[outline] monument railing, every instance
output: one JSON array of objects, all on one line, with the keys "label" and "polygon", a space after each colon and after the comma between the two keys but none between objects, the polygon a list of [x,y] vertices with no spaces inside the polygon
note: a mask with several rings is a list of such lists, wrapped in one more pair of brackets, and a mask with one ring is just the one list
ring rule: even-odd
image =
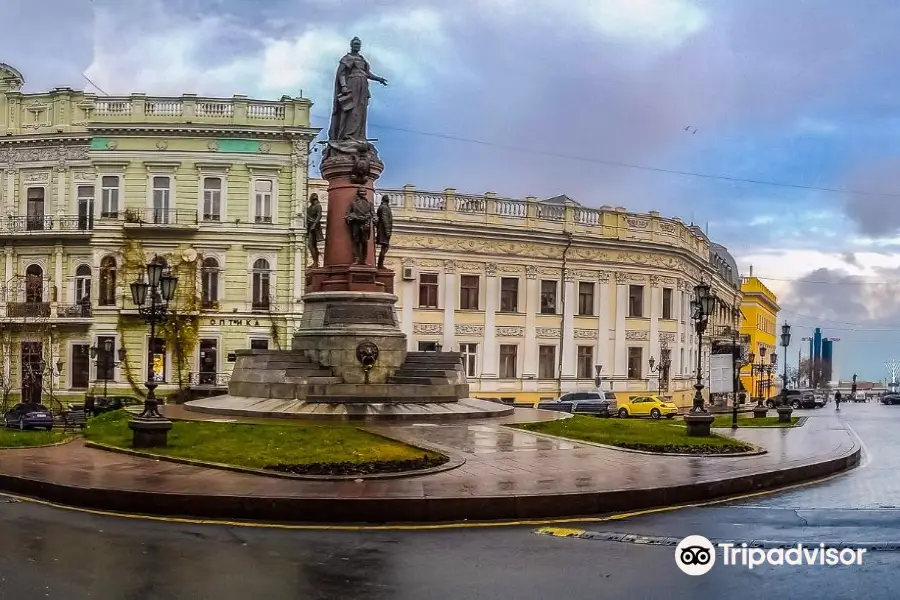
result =
[{"label": "monument railing", "polygon": [[681,247],[708,257],[708,241],[694,232],[678,218],[665,218],[655,211],[645,214],[631,213],[622,207],[605,206],[597,209],[569,203],[563,204],[543,202],[532,196],[521,199],[503,198],[489,192],[482,195],[460,194],[450,188],[443,191],[421,191],[410,185],[399,189],[376,189],[376,207],[382,195],[388,195],[395,219],[436,220],[452,220],[466,223],[507,226],[516,225],[545,230],[594,234],[613,239],[643,241]]}]

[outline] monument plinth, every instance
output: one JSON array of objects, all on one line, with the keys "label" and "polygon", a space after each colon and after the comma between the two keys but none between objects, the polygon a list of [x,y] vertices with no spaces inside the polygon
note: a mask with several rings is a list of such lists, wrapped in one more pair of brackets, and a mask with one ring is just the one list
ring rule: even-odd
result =
[{"label": "monument plinth", "polygon": [[[389,198],[383,197],[376,212],[374,204],[374,184],[385,168],[365,131],[370,79],[386,85],[386,80],[371,73],[367,62],[359,53],[360,41],[353,39],[350,52],[342,58],[336,75],[332,120],[320,170],[328,185],[328,207],[324,236],[322,230],[322,208],[315,194],[311,196],[306,215],[307,242],[313,264],[307,268],[303,313],[289,350],[248,350],[238,352],[227,396],[187,402],[187,409],[226,415],[308,418],[370,419],[425,419],[482,418],[511,414],[514,408],[488,401],[468,398],[469,391],[459,352],[407,352],[407,337],[400,329],[395,311],[394,272],[383,267],[392,232],[393,219]],[[319,244],[324,238],[324,256],[319,266]]]}]

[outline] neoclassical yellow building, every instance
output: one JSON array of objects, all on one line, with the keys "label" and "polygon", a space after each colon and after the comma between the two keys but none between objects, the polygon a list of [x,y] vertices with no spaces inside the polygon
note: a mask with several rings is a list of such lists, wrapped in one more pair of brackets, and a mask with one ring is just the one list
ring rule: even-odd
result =
[{"label": "neoclassical yellow building", "polygon": [[742,278],[741,288],[743,297],[741,308],[743,316],[741,332],[749,337],[749,348],[755,355],[755,367],[747,366],[742,371],[742,380],[746,388],[753,391],[753,397],[777,395],[780,389],[780,379],[778,375],[777,365],[772,365],[771,354],[778,352],[779,336],[777,317],[780,308],[775,294],[757,277],[753,276],[751,267],[749,276]]},{"label": "neoclassical yellow building", "polygon": [[[91,389],[108,387],[112,393],[142,394],[144,380],[153,376],[164,395],[187,385],[221,387],[227,380],[234,351],[242,348],[289,347],[294,321],[299,315],[304,251],[303,226],[298,219],[306,199],[308,146],[318,130],[309,127],[310,100],[286,97],[272,101],[237,96],[225,98],[146,96],[101,97],[63,87],[42,93],[23,93],[24,76],[11,66],[0,63],[0,260],[3,276],[0,298],[0,400],[20,397],[45,398],[50,390],[64,397],[78,398]],[[152,340],[131,299],[128,287],[149,260],[163,261],[178,276],[177,315]]]},{"label": "neoclassical yellow building", "polygon": [[[473,396],[523,401],[554,398],[568,391],[595,390],[595,374],[600,366],[601,388],[626,395],[662,390],[682,406],[690,405],[699,351],[706,379],[712,343],[734,314],[726,308],[740,304],[740,280],[735,271],[719,268],[711,258],[710,242],[700,228],[656,213],[634,214],[621,207],[588,208],[563,195],[548,200],[500,198],[494,194],[463,195],[450,188],[441,192],[422,192],[408,185],[402,189],[377,191],[389,195],[395,222],[389,262],[397,274],[398,313],[411,350],[447,349],[462,352]],[[701,279],[710,282],[720,300],[702,344],[698,344],[688,309],[694,287]],[[309,189],[327,198],[325,181],[311,179]],[[668,377],[658,371],[663,351],[671,360]]]}]

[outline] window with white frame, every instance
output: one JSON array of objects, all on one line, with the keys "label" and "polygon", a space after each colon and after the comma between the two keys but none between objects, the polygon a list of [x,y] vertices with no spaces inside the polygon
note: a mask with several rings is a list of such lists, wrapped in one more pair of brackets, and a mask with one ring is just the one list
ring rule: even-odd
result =
[{"label": "window with white frame", "polygon": [[115,175],[106,175],[101,178],[101,218],[117,218],[119,209],[120,183],[120,177]]},{"label": "window with white frame", "polygon": [[152,218],[154,223],[168,223],[170,219],[171,185],[171,177],[158,175],[152,177]]},{"label": "window with white frame", "polygon": [[252,310],[268,310],[270,306],[271,292],[271,269],[269,261],[263,258],[259,258],[253,264],[251,276],[252,276]]},{"label": "window with white frame", "polygon": [[[95,195],[95,189],[93,185],[78,185],[76,191],[77,215],[83,218],[93,213],[93,207]],[[84,228],[80,224],[78,228]]]},{"label": "window with white frame", "polygon": [[477,343],[461,343],[460,348],[461,358],[465,372],[467,377],[477,377]]},{"label": "window with white frame", "polygon": [[254,181],[254,220],[258,223],[273,223],[273,193],[274,187],[273,180],[269,179],[258,179]]},{"label": "window with white frame", "polygon": [[204,177],[202,182],[203,188],[203,221],[220,221],[222,218],[222,195],[223,181],[221,177]]},{"label": "window with white frame", "polygon": [[74,299],[76,303],[90,303],[91,293],[91,266],[82,264],[78,266],[75,272],[75,297]]},{"label": "window with white frame", "polygon": [[213,309],[218,308],[219,296],[219,274],[220,266],[218,261],[212,257],[204,258],[201,268],[201,304],[203,309]]}]

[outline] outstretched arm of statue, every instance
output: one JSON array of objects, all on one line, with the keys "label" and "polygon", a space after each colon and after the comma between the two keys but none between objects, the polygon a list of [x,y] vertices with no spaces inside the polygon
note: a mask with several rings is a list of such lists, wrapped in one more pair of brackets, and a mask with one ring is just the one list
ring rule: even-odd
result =
[{"label": "outstretched arm of statue", "polygon": [[388,84],[387,80],[383,77],[376,75],[370,71],[368,72],[367,73],[367,77],[372,80],[382,84],[382,85],[387,86]]}]

